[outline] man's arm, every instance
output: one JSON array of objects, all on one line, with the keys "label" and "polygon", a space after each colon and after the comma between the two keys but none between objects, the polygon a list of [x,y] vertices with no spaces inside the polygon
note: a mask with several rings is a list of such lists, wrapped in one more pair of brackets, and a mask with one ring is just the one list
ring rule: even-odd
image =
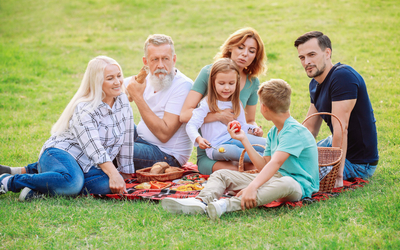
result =
[{"label": "man's arm", "polygon": [[[332,147],[342,147],[343,152],[341,164],[338,173],[336,181],[335,187],[339,187],[343,186],[343,173],[347,150],[347,144],[348,126],[350,115],[356,103],[356,99],[352,99],[350,100],[338,101],[332,102],[332,113],[336,115],[340,120],[342,124],[343,128],[343,135],[341,132],[341,128],[339,122],[333,117],[331,118],[332,122],[333,131],[332,142]],[[342,141],[342,146],[341,144]]]},{"label": "man's arm", "polygon": [[[304,123],[304,126],[311,132],[315,139],[317,137],[322,123],[322,119],[321,116],[315,116],[313,117],[312,117]],[[307,117],[315,113],[318,113],[317,109],[315,108],[314,104],[311,103],[306,117]]]},{"label": "man's arm", "polygon": [[182,124],[179,120],[179,116],[165,111],[162,119],[157,116],[150,108],[145,101],[143,97],[143,94],[146,87],[146,83],[141,84],[137,83],[133,76],[127,88],[127,90],[130,95],[138,108],[141,117],[146,124],[149,129],[161,142],[166,143],[176,132]]}]

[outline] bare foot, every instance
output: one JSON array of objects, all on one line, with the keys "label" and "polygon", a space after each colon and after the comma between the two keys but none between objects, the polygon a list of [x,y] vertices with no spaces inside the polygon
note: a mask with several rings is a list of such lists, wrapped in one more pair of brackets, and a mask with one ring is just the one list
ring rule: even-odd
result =
[{"label": "bare foot", "polygon": [[343,187],[343,177],[337,177],[336,180],[334,188],[335,186],[335,188],[339,187]]},{"label": "bare foot", "polygon": [[130,179],[132,178],[132,174],[128,174],[120,172],[121,176],[125,179],[123,180]]}]

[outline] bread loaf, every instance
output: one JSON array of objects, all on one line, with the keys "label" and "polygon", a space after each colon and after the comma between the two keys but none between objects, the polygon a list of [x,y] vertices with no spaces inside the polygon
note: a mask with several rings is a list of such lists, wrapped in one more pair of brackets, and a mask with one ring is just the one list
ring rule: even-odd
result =
[{"label": "bread loaf", "polygon": [[170,167],[168,163],[164,162],[158,162],[156,163],[152,166],[152,167],[150,171],[150,174],[160,174],[164,173],[166,169]]},{"label": "bread loaf", "polygon": [[141,84],[145,82],[144,81],[148,74],[148,68],[147,66],[143,66],[142,68],[136,77],[136,81]]}]

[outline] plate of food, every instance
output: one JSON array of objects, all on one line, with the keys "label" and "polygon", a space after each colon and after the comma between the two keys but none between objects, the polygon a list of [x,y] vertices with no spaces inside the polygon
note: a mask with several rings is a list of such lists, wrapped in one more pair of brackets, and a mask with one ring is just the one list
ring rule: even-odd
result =
[{"label": "plate of food", "polygon": [[164,189],[169,187],[174,183],[168,182],[151,181],[149,182],[144,182],[139,184],[133,187],[136,189],[155,189],[159,190],[160,189]]},{"label": "plate of food", "polygon": [[194,183],[190,184],[184,184],[170,188],[170,190],[180,191],[182,192],[199,191],[203,189],[204,187],[199,183]]}]

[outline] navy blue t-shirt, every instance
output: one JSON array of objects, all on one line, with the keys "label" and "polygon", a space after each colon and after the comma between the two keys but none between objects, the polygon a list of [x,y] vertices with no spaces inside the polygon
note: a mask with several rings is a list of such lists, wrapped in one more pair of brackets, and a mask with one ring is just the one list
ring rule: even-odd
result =
[{"label": "navy blue t-shirt", "polygon": [[[376,120],[374,116],[372,106],[367,91],[366,85],[361,75],[348,65],[337,63],[332,68],[323,82],[320,85],[316,80],[312,79],[309,85],[310,97],[318,112],[332,112],[332,102],[354,99],[358,99],[350,115],[348,130],[348,145],[346,159],[355,164],[366,163],[371,163],[379,159],[377,144],[377,139]],[[329,127],[333,134],[333,129],[331,121],[331,116],[322,115],[322,117]]]}]

